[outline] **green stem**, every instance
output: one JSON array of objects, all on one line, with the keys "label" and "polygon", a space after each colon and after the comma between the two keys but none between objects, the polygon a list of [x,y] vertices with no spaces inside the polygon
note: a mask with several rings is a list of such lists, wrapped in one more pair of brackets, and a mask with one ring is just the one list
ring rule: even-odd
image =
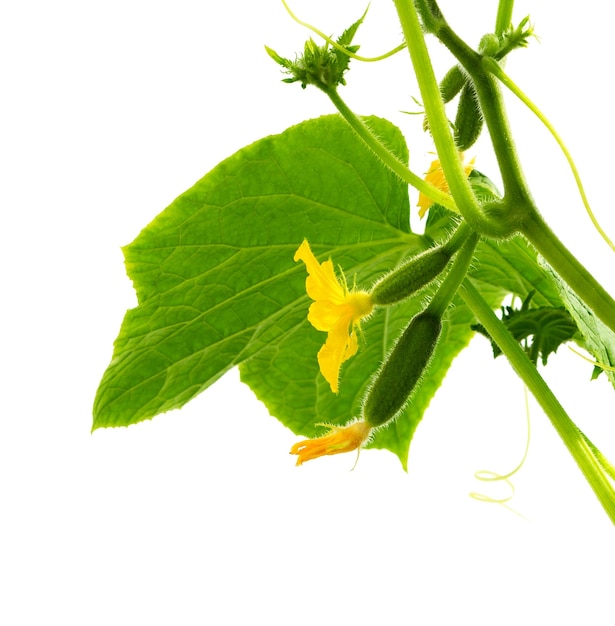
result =
[{"label": "green stem", "polygon": [[383,163],[403,180],[425,194],[437,203],[454,212],[460,213],[452,197],[441,191],[415,174],[386,147],[369,128],[346,104],[335,89],[320,86],[321,90],[328,95],[334,105],[350,126],[372,151],[380,158]]},{"label": "green stem", "polygon": [[492,142],[504,186],[504,204],[516,214],[509,217],[515,223],[521,218],[518,214],[533,206],[531,196],[523,174],[505,109],[503,98],[497,79],[482,66],[482,56],[471,48],[442,20],[439,25],[436,34],[438,38],[453,54],[471,77]]},{"label": "green stem", "polygon": [[474,232],[468,224],[462,221],[448,240],[443,243],[443,249],[452,254],[456,253]]},{"label": "green stem", "polygon": [[460,295],[508,359],[514,369],[537,400],[581,470],[611,521],[615,524],[615,490],[590,447],[533,364],[470,281],[466,279],[459,289]]},{"label": "green stem", "polygon": [[473,258],[474,251],[479,240],[479,236],[473,232],[468,236],[469,226],[465,226],[461,234],[463,224],[456,234],[467,237],[467,239],[458,253],[451,268],[437,290],[430,302],[426,310],[442,318],[445,311],[467,274],[468,269]]},{"label": "green stem", "polygon": [[498,236],[502,234],[500,225],[484,216],[468,182],[451,132],[439,88],[427,49],[415,6],[413,0],[394,0],[412,62],[439,160],[452,195],[460,212],[466,220],[476,231],[487,235]]},{"label": "green stem", "polygon": [[506,114],[500,88],[493,71],[493,63],[487,62],[459,38],[441,16],[434,24],[438,38],[448,47],[473,80],[495,151],[505,188],[505,196],[497,208],[505,208],[508,214],[501,217],[514,229],[524,234],[559,275],[585,302],[608,327],[615,332],[615,301],[559,240],[540,216],[532,199],[523,175]]},{"label": "green stem", "polygon": [[536,211],[532,212],[523,223],[520,230],[553,269],[584,302],[605,325],[615,332],[615,301],[592,275],[576,258],[557,237]]},{"label": "green stem", "polygon": [[497,11],[495,33],[499,35],[503,34],[508,28],[512,22],[512,16],[513,12],[514,0],[500,0]]}]

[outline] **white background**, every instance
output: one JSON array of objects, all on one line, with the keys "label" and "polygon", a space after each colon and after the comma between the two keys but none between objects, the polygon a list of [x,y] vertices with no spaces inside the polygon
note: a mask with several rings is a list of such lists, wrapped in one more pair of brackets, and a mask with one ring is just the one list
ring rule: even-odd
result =
[{"label": "white background", "polygon": [[[109,0],[105,2],[6,2],[0,12],[2,275],[0,466],[0,624],[421,624],[550,624],[612,623],[614,529],[542,412],[531,404],[532,436],[528,460],[515,479],[514,511],[469,499],[468,491],[500,492],[473,480],[475,470],[510,471],[522,456],[526,434],[523,389],[502,358],[492,362],[487,342],[479,337],[455,364],[414,437],[407,475],[390,453],[365,451],[353,472],[354,455],[325,458],[296,469],[288,451],[297,438],[271,417],[233,371],[186,407],[132,427],[90,433],[92,400],[126,309],[136,304],[120,251],[160,211],[213,166],[246,144],[333,109],[318,91],[281,84],[279,71],[263,50],[264,43],[291,58],[309,35],[288,17],[278,0],[222,2]],[[508,71],[545,111],[566,140],[577,161],[599,220],[614,238],[612,104],[607,95],[612,73],[612,10],[599,0],[526,2],[517,2],[515,21],[530,13],[541,40],[510,58]],[[529,182],[547,221],[613,293],[613,254],[591,228],[564,160],[551,138],[530,113],[510,99],[512,121]],[[432,148],[420,129],[420,118],[398,112],[417,109],[410,96],[418,96],[405,53],[379,64],[353,64],[343,96],[358,114],[380,114],[401,125],[409,142],[413,170],[426,171]],[[611,459],[615,458],[613,391],[604,380],[588,383],[591,367],[562,347],[545,373],[573,418]],[[391,0],[375,0],[357,39],[366,55],[379,54],[401,40]],[[292,6],[300,16],[337,35],[363,12],[365,0],[341,2],[296,0]],[[494,25],[496,0],[442,1],[451,23],[473,43]],[[496,177],[486,142],[476,148],[477,167]],[[436,44],[439,74],[450,65]]]}]

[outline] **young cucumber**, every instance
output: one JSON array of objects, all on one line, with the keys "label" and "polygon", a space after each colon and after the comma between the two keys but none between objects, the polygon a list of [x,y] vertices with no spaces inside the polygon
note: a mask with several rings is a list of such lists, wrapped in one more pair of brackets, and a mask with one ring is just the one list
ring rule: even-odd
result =
[{"label": "young cucumber", "polygon": [[363,415],[367,423],[373,427],[381,426],[395,417],[405,405],[429,363],[439,338],[442,326],[440,317],[426,310],[414,317],[391,351],[366,396],[363,408]]}]

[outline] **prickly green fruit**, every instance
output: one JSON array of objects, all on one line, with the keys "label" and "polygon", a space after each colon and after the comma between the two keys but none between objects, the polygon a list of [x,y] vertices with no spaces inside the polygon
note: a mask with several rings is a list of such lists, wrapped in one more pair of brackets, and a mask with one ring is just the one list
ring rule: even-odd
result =
[{"label": "prickly green fruit", "polygon": [[[461,90],[468,80],[459,65],[455,65],[447,72],[440,82],[439,87],[442,100],[445,104],[451,101]],[[424,132],[430,131],[427,116],[424,116],[423,123],[423,128]]]},{"label": "prickly green fruit", "polygon": [[461,90],[466,83],[467,79],[459,65],[455,65],[444,76],[439,85],[441,96],[444,103],[450,102]]},{"label": "prickly green fruit", "polygon": [[383,366],[377,375],[374,383],[367,393],[363,408],[363,415],[368,425],[375,427],[383,425],[395,417],[404,406],[421,378],[431,358],[441,332],[441,318],[427,310],[414,317],[389,354]]},{"label": "prickly green fruit", "polygon": [[440,246],[428,250],[410,259],[377,282],[370,293],[374,305],[388,305],[405,299],[435,279],[444,269],[453,253],[444,247]]},{"label": "prickly green fruit", "polygon": [[470,83],[466,83],[463,88],[460,95],[455,123],[455,143],[458,149],[463,152],[470,148],[478,138],[482,129],[483,123],[483,116],[473,87]]}]

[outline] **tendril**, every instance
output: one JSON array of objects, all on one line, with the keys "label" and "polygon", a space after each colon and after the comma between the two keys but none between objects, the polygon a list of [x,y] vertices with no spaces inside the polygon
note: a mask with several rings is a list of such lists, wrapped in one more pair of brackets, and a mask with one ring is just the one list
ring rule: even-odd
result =
[{"label": "tendril", "polygon": [[365,57],[352,52],[339,44],[317,28],[310,24],[299,19],[292,11],[285,0],[281,0],[282,3],[290,16],[295,22],[311,31],[326,41],[330,45],[347,56],[353,59],[364,62],[376,62],[390,57],[404,49],[406,46],[405,42],[401,44],[389,51],[381,55],[374,57]]},{"label": "tendril", "polygon": [[596,367],[598,367],[603,370],[615,372],[615,367],[605,364],[599,361],[586,356],[569,345],[568,348],[575,354]]},{"label": "tendril", "polygon": [[510,494],[506,497],[497,498],[478,492],[470,492],[469,496],[477,501],[501,505],[522,518],[527,519],[526,517],[507,504],[513,499],[515,493],[515,489],[511,479],[522,467],[526,461],[529,449],[530,439],[530,415],[528,393],[527,389],[524,385],[524,395],[527,431],[526,443],[524,452],[520,462],[515,468],[506,474],[502,474],[489,470],[479,470],[475,472],[474,477],[478,480],[484,482],[503,482],[510,488]]},{"label": "tendril", "polygon": [[493,74],[536,115],[549,131],[561,149],[569,165],[586,211],[594,227],[610,248],[615,252],[615,245],[608,236],[597,220],[590,205],[577,168],[568,149],[560,136],[547,118],[529,98],[504,71],[498,63],[493,59],[487,57],[482,60],[486,66],[487,70]]}]

